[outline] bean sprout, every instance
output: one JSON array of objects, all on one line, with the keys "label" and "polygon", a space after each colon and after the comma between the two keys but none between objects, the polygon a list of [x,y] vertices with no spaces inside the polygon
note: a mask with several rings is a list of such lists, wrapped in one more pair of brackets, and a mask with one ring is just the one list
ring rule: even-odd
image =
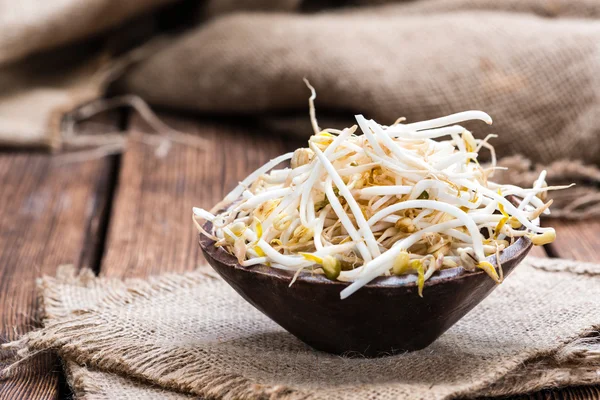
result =
[{"label": "bean sprout", "polygon": [[[549,213],[550,202],[544,202],[545,192],[566,187],[548,187],[545,182],[546,172],[542,172],[531,188],[497,184],[488,180],[495,169],[496,155],[489,141],[495,134],[478,140],[458,123],[469,120],[480,120],[491,125],[492,117],[481,111],[468,111],[426,121],[404,124],[400,118],[389,128],[357,114],[356,121],[363,135],[358,134],[356,126],[342,130],[332,129],[320,130],[316,120],[314,102],[316,95],[313,88],[306,82],[312,92],[309,101],[311,125],[314,131],[306,147],[273,159],[247,177],[209,212],[199,208],[193,208],[195,226],[215,241],[215,245],[236,256],[243,267],[261,264],[294,272],[293,282],[304,273],[323,274],[329,279],[351,282],[340,294],[342,300],[380,276],[414,275],[419,295],[423,295],[424,283],[441,270],[461,266],[468,271],[483,270],[499,284],[503,278],[501,267],[496,268],[485,259],[494,255],[499,263],[499,254],[519,237],[528,236],[536,246],[550,243],[557,237],[553,228],[539,226],[539,215]],[[493,164],[486,169],[477,161],[480,149],[490,150]],[[202,226],[202,221],[212,221],[212,231],[206,232]],[[274,169],[288,160],[291,166]]]}]

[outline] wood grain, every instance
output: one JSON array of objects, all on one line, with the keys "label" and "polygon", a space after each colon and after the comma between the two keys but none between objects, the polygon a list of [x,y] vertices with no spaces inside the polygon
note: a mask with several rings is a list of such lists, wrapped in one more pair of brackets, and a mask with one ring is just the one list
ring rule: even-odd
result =
[{"label": "wood grain", "polygon": [[552,221],[552,226],[556,229],[557,235],[555,242],[548,246],[549,250],[551,254],[558,257],[593,262],[600,262],[600,219],[593,219],[582,221],[572,221],[560,220]]},{"label": "wood grain", "polygon": [[156,146],[144,143],[142,131],[152,132],[139,118],[133,117],[130,124],[131,141],[123,157],[117,192],[109,229],[106,255],[102,263],[101,275],[120,277],[144,276],[168,271],[179,272],[194,269],[202,259],[198,244],[197,232],[192,223],[191,212],[193,206],[210,208],[253,170],[296,144],[286,142],[279,137],[259,136],[248,127],[179,117],[160,116],[165,122],[178,130],[206,140],[204,149],[182,144],[173,143],[167,155],[163,159],[155,155]]},{"label": "wood grain", "polygon": [[[110,203],[110,192],[111,180],[116,168],[116,156],[82,162],[66,163],[63,156],[40,153],[0,152],[0,238],[0,343],[11,340],[40,325],[35,316],[36,304],[35,279],[44,274],[54,274],[58,265],[68,263],[83,267],[93,267],[97,264],[99,240]],[[44,399],[67,398],[70,393],[62,375],[62,368],[56,357],[50,354],[38,356],[18,370],[10,380],[0,381],[0,399]],[[122,113],[118,111],[109,111],[75,125],[75,133],[90,134],[119,130]],[[9,363],[10,359],[0,354],[0,367]]]},{"label": "wood grain", "polygon": [[[83,256],[83,249],[95,232],[90,223],[107,200],[102,191],[102,186],[109,171],[108,160],[99,160],[73,164],[59,164],[61,160],[45,154],[0,153],[0,202],[2,209],[0,216],[0,333],[2,342],[13,340],[37,326],[38,322],[35,318],[35,279],[44,274],[54,274],[60,264],[80,264],[87,262]],[[47,353],[35,358],[18,370],[14,377],[0,382],[0,399],[57,399],[60,368],[55,357]],[[0,355],[0,362],[8,363],[9,359]]]}]

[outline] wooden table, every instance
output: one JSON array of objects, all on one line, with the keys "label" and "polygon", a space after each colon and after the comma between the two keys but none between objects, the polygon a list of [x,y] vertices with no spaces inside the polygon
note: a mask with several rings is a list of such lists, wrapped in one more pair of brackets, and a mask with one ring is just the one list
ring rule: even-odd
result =
[{"label": "wooden table", "polygon": [[[192,206],[209,207],[218,201],[241,179],[274,156],[298,147],[302,142],[263,134],[245,122],[236,126],[194,118],[162,114],[161,118],[174,128],[209,140],[205,151],[174,143],[165,158],[156,157],[154,147],[142,140],[142,132],[152,131],[138,118],[132,115],[126,126],[131,139],[125,154],[67,163],[63,157],[41,153],[0,151],[0,343],[12,340],[40,325],[35,318],[35,279],[44,274],[53,275],[60,264],[73,264],[80,268],[90,267],[100,275],[123,278],[192,270],[202,261],[190,215]],[[56,356],[45,354],[37,357],[9,380],[0,381],[0,399],[63,399],[70,395]],[[589,261],[600,261],[600,220],[580,222],[552,221],[558,232],[558,240],[544,249],[537,248],[534,252],[536,256],[565,257]],[[575,399],[600,398],[600,387],[579,387],[536,393],[523,399]],[[80,127],[85,132],[115,130],[123,119],[113,115],[101,117]],[[0,367],[8,361],[0,352]]]}]

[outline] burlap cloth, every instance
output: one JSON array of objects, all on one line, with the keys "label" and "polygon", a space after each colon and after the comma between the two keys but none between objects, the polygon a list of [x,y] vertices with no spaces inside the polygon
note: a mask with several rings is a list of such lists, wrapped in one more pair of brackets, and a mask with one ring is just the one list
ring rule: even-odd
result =
[{"label": "burlap cloth", "polygon": [[[120,152],[126,144],[120,135],[73,137],[70,123],[94,115],[90,110],[124,105],[127,101],[104,102],[98,99],[103,93],[135,95],[154,106],[211,114],[252,115],[267,127],[263,131],[308,136],[311,132],[307,115],[308,91],[301,79],[306,76],[317,89],[317,115],[323,127],[343,127],[353,124],[352,115],[358,112],[387,124],[404,115],[410,122],[470,109],[483,109],[495,119],[491,128],[479,123],[467,124],[479,138],[490,132],[500,136],[492,141],[499,156],[521,156],[502,163],[516,171],[495,180],[531,186],[533,173],[549,167],[549,184],[577,183],[577,190],[555,194],[554,216],[584,218],[600,215],[600,140],[600,2],[593,0],[427,0],[405,1],[377,0],[318,1],[302,0],[210,0],[201,2],[166,0],[119,1],[115,0],[64,0],[49,2],[0,0],[0,145],[41,147],[56,149],[101,147]],[[118,53],[110,43],[128,43],[132,35],[131,50]],[[152,28],[167,23],[178,30],[163,31]],[[489,160],[489,153],[482,151],[481,161]],[[164,13],[169,21],[159,20]]]},{"label": "burlap cloth", "polygon": [[[470,109],[484,109],[495,119],[493,130],[501,136],[494,142],[501,155],[523,154],[535,162],[547,164],[558,159],[579,160],[588,164],[600,164],[600,25],[600,3],[594,0],[424,0],[395,2],[371,0],[326,2],[261,0],[249,1],[214,0],[201,3],[193,28],[170,38],[170,44],[144,58],[115,84],[120,91],[137,94],[153,105],[200,112],[253,114],[283,131],[307,136],[310,132],[306,113],[308,92],[301,79],[307,76],[318,91],[319,116],[337,126],[350,124],[353,113],[359,112],[386,124],[403,115],[413,121]],[[86,38],[128,21],[131,16],[150,11],[173,0],[118,1],[95,0],[82,3],[75,0],[62,0],[41,5],[33,0],[18,2],[0,1],[0,67],[0,74],[11,78],[0,82],[0,141],[22,145],[26,142],[58,146],[56,116],[91,98],[98,97],[115,75],[109,76],[97,73],[117,61],[109,58],[94,74],[88,67],[85,81],[65,84],[65,76],[81,74],[72,61],[69,68],[57,75],[55,66],[36,61],[34,70],[10,67],[37,52]],[[475,133],[482,134],[485,127],[474,125]]]},{"label": "burlap cloth", "polygon": [[15,348],[24,360],[40,351],[57,351],[67,365],[68,379],[77,397],[88,399],[182,399],[192,395],[207,398],[365,399],[440,399],[524,393],[550,387],[600,383],[600,342],[596,333],[600,325],[600,265],[553,259],[527,258],[497,290],[433,344],[424,350],[380,359],[353,359],[325,354],[311,349],[249,305],[207,266],[190,273],[124,281],[95,277],[87,270],[77,276],[72,268],[62,268],[56,277],[44,277],[38,284],[45,327],[8,346]]},{"label": "burlap cloth", "polygon": [[[500,136],[493,141],[500,155],[523,154],[535,161],[546,163],[562,158],[577,159],[587,163],[600,163],[600,33],[600,2],[575,0],[527,0],[511,1],[451,0],[421,0],[380,6],[350,8],[311,14],[283,13],[240,13],[217,18],[189,32],[139,65],[123,78],[125,90],[137,93],[152,104],[203,112],[284,113],[277,119],[277,126],[307,137],[311,131],[306,114],[307,90],[301,78],[307,77],[317,90],[317,110],[324,126],[330,126],[325,117],[332,112],[343,117],[333,126],[351,126],[354,113],[361,113],[382,123],[392,124],[400,115],[414,121],[471,109],[483,109],[495,120],[491,130]],[[485,125],[473,124],[474,133],[481,136],[490,131]]]},{"label": "burlap cloth", "polygon": [[0,144],[21,147],[41,147],[57,149],[62,146],[61,121],[63,116],[84,103],[101,97],[110,77],[104,73],[114,61],[97,44],[91,49],[72,45],[116,26],[132,17],[174,0],[85,0],[62,0],[50,1],[28,0],[0,0]]}]

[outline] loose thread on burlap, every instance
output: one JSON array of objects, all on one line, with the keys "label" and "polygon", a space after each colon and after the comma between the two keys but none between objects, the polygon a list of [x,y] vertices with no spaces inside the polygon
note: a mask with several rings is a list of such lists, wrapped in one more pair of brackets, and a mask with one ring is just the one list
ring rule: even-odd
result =
[{"label": "loose thread on burlap", "polygon": [[[65,117],[62,138],[62,144],[65,149],[77,149],[73,151],[55,156],[56,161],[62,164],[66,163],[81,162],[96,159],[115,154],[122,153],[126,148],[128,139],[133,139],[155,147],[155,156],[159,158],[166,157],[173,142],[206,151],[209,142],[202,138],[179,131],[167,125],[157,116],[143,99],[134,95],[124,95],[108,99],[98,99],[80,107]],[[117,109],[129,106],[138,113],[144,122],[148,124],[156,134],[152,135],[125,136],[118,133],[104,133],[100,135],[89,135],[76,134],[75,125],[103,112]]]},{"label": "loose thread on burlap", "polygon": [[0,349],[16,352],[15,360],[6,367],[0,370],[0,380],[11,378],[16,371],[23,365],[27,363],[37,356],[49,352],[45,349],[30,351],[28,344],[28,336],[26,335],[15,341],[14,341],[0,345]]},{"label": "loose thread on burlap", "polygon": [[592,331],[589,336],[577,339],[571,342],[566,345],[556,353],[555,358],[558,361],[563,363],[570,362],[577,362],[582,363],[584,362],[589,365],[594,364],[600,366],[600,332],[596,331]]},{"label": "loose thread on burlap", "polygon": [[[126,95],[108,99],[98,99],[80,107],[65,117],[62,137],[64,148],[77,150],[56,156],[55,160],[60,164],[88,161],[122,153],[125,149],[129,140],[135,140],[155,147],[155,157],[164,158],[169,152],[172,142],[205,151],[210,143],[202,138],[181,132],[165,124],[141,97],[133,95]],[[576,188],[551,192],[550,195],[555,201],[550,217],[574,219],[582,219],[600,216],[600,170],[597,166],[585,165],[580,161],[558,160],[546,166],[540,165],[532,166],[532,162],[521,155],[502,158],[498,164],[508,168],[504,171],[497,171],[500,183],[512,184],[527,187],[535,181],[543,169],[547,169],[549,182],[574,183],[581,185]],[[132,107],[156,134],[128,135],[117,133],[107,133],[100,135],[82,135],[75,132],[76,124],[102,112],[117,109],[123,107]]]}]

